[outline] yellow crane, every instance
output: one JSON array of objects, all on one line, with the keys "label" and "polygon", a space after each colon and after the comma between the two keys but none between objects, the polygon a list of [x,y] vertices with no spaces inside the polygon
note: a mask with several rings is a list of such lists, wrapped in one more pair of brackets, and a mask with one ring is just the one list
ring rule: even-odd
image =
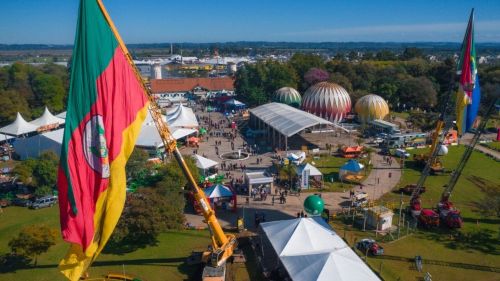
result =
[{"label": "yellow crane", "polygon": [[210,230],[212,243],[210,252],[204,253],[202,260],[215,267],[221,266],[225,265],[226,260],[231,257],[237,244],[235,235],[229,234],[225,234],[215,215],[215,213],[205,196],[203,191],[198,185],[176,145],[176,140],[173,136],[168,126],[162,117],[161,111],[150,89],[144,83],[137,68],[133,62],[132,58],[102,2],[98,0],[99,6],[115,36],[129,63],[132,67],[138,80],[141,84],[150,102],[149,110],[154,121],[156,127],[162,139],[164,146],[168,153],[172,154],[178,163],[188,181],[188,183],[194,190],[194,195],[195,199],[202,208],[202,212]]}]

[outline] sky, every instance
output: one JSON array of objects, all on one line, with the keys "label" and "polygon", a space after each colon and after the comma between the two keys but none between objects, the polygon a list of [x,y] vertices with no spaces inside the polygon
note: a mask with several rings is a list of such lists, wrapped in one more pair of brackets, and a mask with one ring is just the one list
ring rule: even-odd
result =
[{"label": "sky", "polygon": [[[458,42],[462,41],[471,8],[475,8],[475,38],[477,42],[500,42],[500,0],[465,1],[459,0],[398,0],[348,1],[328,0],[159,0],[102,0],[126,43],[213,42],[244,41],[334,42]],[[0,44],[73,44],[79,0],[0,0]]]}]

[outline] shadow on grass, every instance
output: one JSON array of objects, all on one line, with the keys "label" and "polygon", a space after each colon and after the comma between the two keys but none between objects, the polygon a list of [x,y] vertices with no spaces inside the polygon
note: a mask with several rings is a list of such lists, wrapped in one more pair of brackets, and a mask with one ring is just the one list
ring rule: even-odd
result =
[{"label": "shadow on grass", "polygon": [[15,272],[18,270],[25,269],[29,269],[33,267],[31,263],[32,259],[27,257],[8,253],[9,254],[4,254],[0,256],[0,273],[4,273]]},{"label": "shadow on grass", "polygon": [[144,241],[141,243],[124,241],[120,242],[117,242],[109,241],[106,245],[102,252],[106,254],[123,255],[133,252],[137,250],[147,248],[145,247],[155,246],[159,243],[156,239],[152,241]]},{"label": "shadow on grass", "polygon": [[441,228],[426,231],[424,235],[420,235],[427,239],[434,240],[442,244],[449,249],[458,250],[475,250],[486,254],[499,255],[500,253],[500,248],[498,245],[498,237],[495,237],[495,232],[488,229],[475,230],[467,232],[459,231],[450,231],[449,229]]}]

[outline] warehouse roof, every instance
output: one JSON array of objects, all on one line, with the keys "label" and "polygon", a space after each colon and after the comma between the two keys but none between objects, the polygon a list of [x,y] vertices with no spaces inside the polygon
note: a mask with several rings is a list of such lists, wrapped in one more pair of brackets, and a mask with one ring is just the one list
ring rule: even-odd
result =
[{"label": "warehouse roof", "polygon": [[281,134],[290,137],[299,132],[307,128],[317,125],[327,125],[334,126],[334,124],[327,120],[306,112],[281,103],[273,103],[275,102],[262,105],[250,110],[251,114],[260,119],[271,127],[278,131]]}]

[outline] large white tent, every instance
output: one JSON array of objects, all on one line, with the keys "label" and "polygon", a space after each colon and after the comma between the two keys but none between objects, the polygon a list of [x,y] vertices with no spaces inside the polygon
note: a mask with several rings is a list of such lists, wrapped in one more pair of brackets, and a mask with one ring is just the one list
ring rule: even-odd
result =
[{"label": "large white tent", "polygon": [[64,129],[58,129],[60,130],[51,131],[46,133],[40,134],[27,138],[18,138],[13,144],[16,152],[22,160],[29,158],[36,158],[45,151],[51,151],[59,155],[60,155],[61,148],[64,131]]},{"label": "large white tent", "polygon": [[60,118],[55,116],[49,111],[47,107],[45,107],[45,109],[41,117],[38,118],[30,122],[29,123],[39,127],[51,125],[57,125],[58,126],[65,123],[65,119]]},{"label": "large white tent", "polygon": [[31,124],[24,119],[18,111],[16,118],[14,122],[4,127],[0,128],[0,133],[2,133],[13,136],[21,136],[29,133],[36,132],[38,128],[38,126]]},{"label": "large white tent", "polygon": [[[160,135],[157,129],[154,125],[148,125],[144,124],[141,129],[141,131],[138,137],[136,142],[136,146],[147,148],[158,148],[163,147],[163,143]],[[172,136],[177,140],[196,133],[198,131],[194,129],[178,128],[172,128]]]},{"label": "large white tent", "polygon": [[199,124],[195,115],[192,109],[181,104],[179,104],[176,108],[167,113],[167,121],[170,127],[195,128],[199,128]]},{"label": "large white tent", "polygon": [[324,280],[374,281],[379,279],[370,269],[329,226],[319,217],[301,218],[261,223],[260,226],[265,236],[270,243],[279,260],[293,281]]},{"label": "large white tent", "polygon": [[62,112],[56,115],[55,116],[59,118],[66,119],[66,115],[67,111],[63,111],[65,112]]}]

